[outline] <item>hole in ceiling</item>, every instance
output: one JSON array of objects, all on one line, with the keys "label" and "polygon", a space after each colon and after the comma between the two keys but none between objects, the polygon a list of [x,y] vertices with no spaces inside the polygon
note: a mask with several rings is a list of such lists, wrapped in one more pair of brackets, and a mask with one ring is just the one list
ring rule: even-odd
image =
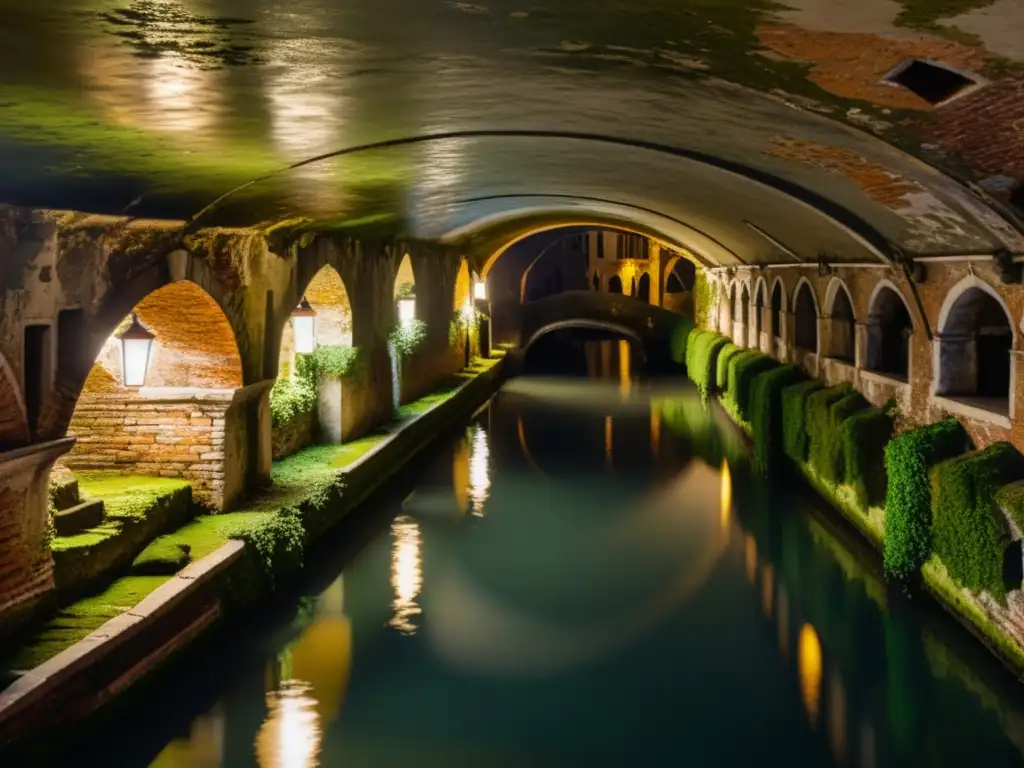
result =
[{"label": "hole in ceiling", "polygon": [[900,65],[884,79],[887,81],[904,87],[934,105],[947,101],[971,86],[977,85],[978,81],[967,75],[948,68],[942,65],[923,60],[915,59]]}]

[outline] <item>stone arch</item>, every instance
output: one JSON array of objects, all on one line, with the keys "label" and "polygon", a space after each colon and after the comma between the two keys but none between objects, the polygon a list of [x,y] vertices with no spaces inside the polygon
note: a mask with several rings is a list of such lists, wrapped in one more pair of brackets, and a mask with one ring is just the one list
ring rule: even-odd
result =
[{"label": "stone arch", "polygon": [[692,291],[696,280],[696,266],[692,261],[682,256],[673,256],[666,265],[664,273],[664,283],[661,290],[663,294],[687,293]]},{"label": "stone arch", "polygon": [[170,471],[192,483],[195,497],[213,507],[223,508],[242,490],[243,470],[226,475],[225,448],[233,438],[227,415],[237,390],[244,386],[242,358],[232,325],[217,301],[195,282],[183,279],[161,286],[144,297],[132,309],[132,313],[154,337],[143,387],[125,386],[121,343],[116,334],[131,324],[131,315],[124,318],[100,349],[75,405],[67,431],[80,438],[64,461],[70,468],[113,471],[128,474],[153,474]]},{"label": "stone arch", "polygon": [[795,289],[793,301],[795,325],[794,346],[807,352],[817,354],[819,342],[817,322],[820,315],[818,301],[810,281],[805,277],[801,277]]},{"label": "stone arch", "polygon": [[739,291],[738,323],[740,327],[740,331],[734,337],[734,341],[744,346],[747,346],[750,325],[749,320],[750,296],[749,281],[743,281]]},{"label": "stone arch", "polygon": [[0,355],[0,453],[26,444],[30,440],[26,409],[13,373],[4,356]]},{"label": "stone arch", "polygon": [[839,277],[833,277],[826,288],[825,303],[825,315],[828,319],[829,329],[829,342],[828,357],[852,364],[855,360],[855,331],[856,322],[852,297],[846,284]]},{"label": "stone arch", "polygon": [[648,272],[644,272],[640,277],[637,288],[636,297],[638,300],[649,303],[650,302],[651,282],[650,274]]},{"label": "stone arch", "polygon": [[646,361],[646,354],[643,338],[635,331],[626,325],[599,320],[579,319],[561,320],[544,325],[533,332],[523,348],[524,357],[533,345],[544,336],[559,330],[578,329],[602,331],[626,337],[635,344],[641,355]]},{"label": "stone arch", "polygon": [[773,283],[771,294],[771,333],[774,340],[781,341],[783,337],[783,329],[782,316],[787,310],[787,296],[785,287],[781,277],[776,277]]},{"label": "stone arch", "polygon": [[608,279],[607,288],[607,292],[613,294],[623,294],[623,286],[621,278],[617,275],[613,275]]},{"label": "stone arch", "polygon": [[406,253],[400,262],[394,280],[393,294],[396,299],[415,295],[416,281],[414,266],[410,255]]},{"label": "stone arch", "polygon": [[985,404],[992,410],[1008,413],[1011,390],[1011,351],[1017,338],[1012,317],[1004,300],[991,286],[974,276],[968,276],[955,285],[947,295],[940,312],[937,376],[933,385],[937,394],[981,398],[993,401]]},{"label": "stone arch", "polygon": [[[342,276],[333,264],[325,261],[301,288],[300,295],[305,299],[316,314],[314,328],[314,342],[316,346],[352,346],[355,320],[348,291]],[[294,353],[294,334],[293,323],[290,318],[281,325],[277,375],[288,375],[293,367]]]},{"label": "stone arch", "polygon": [[909,380],[909,351],[910,337],[914,329],[913,317],[909,305],[899,288],[887,279],[883,278],[876,283],[868,303],[867,331],[865,367],[869,370]]}]

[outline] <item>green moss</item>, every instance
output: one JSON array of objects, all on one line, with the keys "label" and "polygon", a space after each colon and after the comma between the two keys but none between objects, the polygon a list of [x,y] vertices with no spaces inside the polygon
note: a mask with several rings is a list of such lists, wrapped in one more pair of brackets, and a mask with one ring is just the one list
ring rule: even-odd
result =
[{"label": "green moss", "polygon": [[755,452],[755,463],[758,471],[765,475],[770,475],[782,454],[782,390],[798,382],[806,376],[804,369],[797,365],[786,365],[761,373],[754,378],[750,400],[751,421]]},{"label": "green moss", "polygon": [[845,481],[852,486],[859,504],[865,508],[885,503],[887,479],[885,464],[885,447],[892,438],[894,425],[889,410],[885,408],[868,408],[855,413],[845,420],[840,431]]},{"label": "green moss", "polygon": [[413,402],[401,406],[398,410],[398,419],[403,420],[411,418],[421,415],[430,409],[450,399],[458,390],[458,384],[449,388],[425,396]]},{"label": "green moss", "polygon": [[906,580],[914,577],[931,554],[932,498],[929,469],[933,465],[966,451],[969,442],[965,429],[954,419],[946,419],[935,424],[902,433],[886,445],[885,456],[887,478],[884,562],[886,574],[893,579]]},{"label": "green moss", "polygon": [[805,421],[805,407],[807,398],[813,393],[825,387],[820,381],[811,380],[783,388],[782,393],[783,447],[786,454],[794,461],[801,464],[807,460],[807,454],[808,439]]},{"label": "green moss", "polygon": [[174,575],[191,561],[191,549],[190,545],[170,540],[166,535],[157,538],[136,557],[131,566],[131,572],[136,575]]},{"label": "green moss", "polygon": [[996,495],[996,501],[1005,511],[1020,529],[1024,530],[1024,481],[1019,481],[1004,486],[1000,488]]},{"label": "green moss", "polygon": [[671,332],[669,340],[669,353],[671,361],[681,366],[686,363],[688,358],[688,351],[687,346],[694,327],[693,321],[690,317],[683,315]]},{"label": "green moss", "polygon": [[732,343],[726,343],[718,354],[716,365],[715,386],[717,391],[726,393],[729,389],[729,364],[732,358],[745,352],[744,348]]},{"label": "green moss", "polygon": [[981,451],[972,452],[937,465],[932,471],[934,551],[942,560],[954,582],[973,591],[985,590],[1005,604],[1006,592],[1003,569],[1005,551],[1010,543],[1008,528],[996,501],[996,493],[1001,486],[1024,477],[1024,459],[1009,442],[996,442]]},{"label": "green moss", "polygon": [[748,421],[750,417],[750,396],[755,377],[764,372],[778,366],[777,362],[769,356],[757,351],[748,351],[734,356],[729,362],[729,370],[728,374],[729,386],[728,396],[736,406],[737,411],[742,421]]},{"label": "green moss", "polygon": [[831,417],[831,409],[833,405],[853,394],[852,386],[844,383],[813,392],[807,397],[804,416],[807,439],[807,454],[808,460],[819,476],[828,483],[836,483],[835,468],[831,465],[834,457],[831,449],[833,425]]},{"label": "green moss", "polygon": [[[812,439],[810,455],[816,470],[826,482],[837,484],[845,481],[845,466],[841,426],[851,415],[870,406],[860,393],[847,390],[847,394],[840,397],[827,408],[824,424],[820,432],[815,432]],[[811,396],[810,402],[817,396]]]},{"label": "green moss", "polygon": [[712,331],[693,330],[688,340],[686,350],[686,364],[688,377],[694,382],[702,398],[706,399],[714,387],[717,362],[721,352],[729,342],[726,338]]}]

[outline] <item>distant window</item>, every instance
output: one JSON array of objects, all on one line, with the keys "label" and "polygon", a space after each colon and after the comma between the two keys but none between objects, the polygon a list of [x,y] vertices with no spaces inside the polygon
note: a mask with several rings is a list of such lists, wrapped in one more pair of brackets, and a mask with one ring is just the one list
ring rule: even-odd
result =
[{"label": "distant window", "polygon": [[887,81],[900,85],[932,104],[938,104],[946,101],[970,86],[976,85],[977,81],[965,75],[938,64],[916,59],[901,65],[886,77]]}]

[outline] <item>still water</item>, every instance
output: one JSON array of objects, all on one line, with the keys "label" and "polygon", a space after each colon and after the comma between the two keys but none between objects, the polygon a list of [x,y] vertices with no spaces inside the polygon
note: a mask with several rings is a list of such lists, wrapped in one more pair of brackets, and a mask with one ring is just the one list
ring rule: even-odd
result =
[{"label": "still water", "polygon": [[447,766],[624,765],[629,764],[875,766],[1018,766],[1024,759],[1024,702],[1013,680],[952,623],[929,606],[886,591],[873,558],[794,484],[769,490],[745,472],[743,443],[682,381],[638,380],[628,346],[606,342],[563,349],[536,375],[512,380],[452,438],[409,474],[395,494],[372,502],[307,569],[304,594],[280,597],[273,616],[194,655],[172,676],[74,754],[108,766]]}]

